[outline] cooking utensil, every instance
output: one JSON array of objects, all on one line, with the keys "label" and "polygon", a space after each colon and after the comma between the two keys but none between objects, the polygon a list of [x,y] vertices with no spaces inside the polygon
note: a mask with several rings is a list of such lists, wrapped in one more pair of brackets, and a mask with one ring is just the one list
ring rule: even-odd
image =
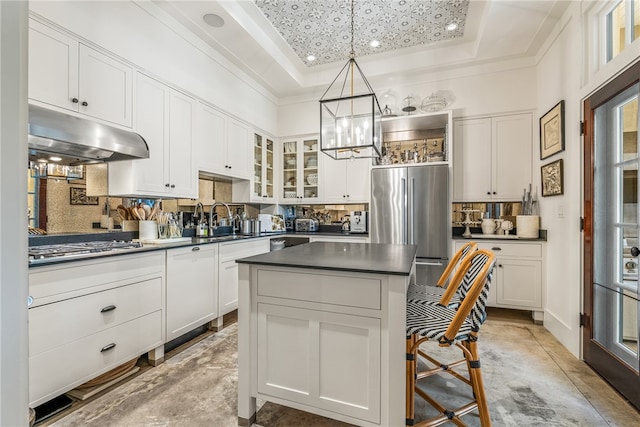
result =
[{"label": "cooking utensil", "polygon": [[127,210],[124,206],[120,204],[116,207],[117,212],[123,221],[128,220],[130,219],[129,214]]},{"label": "cooking utensil", "polygon": [[139,218],[142,220],[146,220],[147,217],[145,209],[141,208],[143,207],[138,207],[136,210]]},{"label": "cooking utensil", "polygon": [[140,220],[140,219],[139,215],[138,217],[137,208],[134,206],[128,208],[129,214],[133,220]]}]

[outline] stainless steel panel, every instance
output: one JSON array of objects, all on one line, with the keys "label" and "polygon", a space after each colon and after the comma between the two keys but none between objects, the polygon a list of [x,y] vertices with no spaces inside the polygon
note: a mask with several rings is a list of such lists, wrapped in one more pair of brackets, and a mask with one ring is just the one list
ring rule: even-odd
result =
[{"label": "stainless steel panel", "polygon": [[446,268],[447,260],[430,259],[416,258],[416,283],[426,285],[435,285]]},{"label": "stainless steel panel", "polygon": [[382,169],[373,169],[371,183],[370,223],[371,227],[370,231],[371,243],[407,244],[407,168],[384,168]]},{"label": "stainless steel panel", "polygon": [[408,221],[410,225],[409,243],[418,245],[417,258],[448,259],[450,251],[449,247],[451,228],[450,217],[449,188],[449,173],[447,165],[433,165],[435,166],[412,167],[408,169]]}]

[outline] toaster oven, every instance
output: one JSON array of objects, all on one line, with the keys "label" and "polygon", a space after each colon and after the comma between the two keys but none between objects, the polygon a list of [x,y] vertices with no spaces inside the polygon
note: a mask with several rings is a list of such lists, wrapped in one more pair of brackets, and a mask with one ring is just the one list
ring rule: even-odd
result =
[{"label": "toaster oven", "polygon": [[295,231],[300,232],[313,232],[318,231],[319,223],[316,219],[307,219],[301,218],[295,220]]}]

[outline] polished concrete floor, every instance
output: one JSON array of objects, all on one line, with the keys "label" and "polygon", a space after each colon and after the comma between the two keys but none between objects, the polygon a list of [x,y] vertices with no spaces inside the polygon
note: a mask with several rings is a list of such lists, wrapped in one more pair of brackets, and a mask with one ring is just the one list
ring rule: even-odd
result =
[{"label": "polished concrete floor", "polygon": [[[565,426],[640,426],[640,414],[585,364],[574,357],[541,326],[532,324],[524,312],[492,311],[480,334],[479,344],[483,371],[493,426],[523,426],[542,425]],[[236,426],[237,353],[236,326],[232,318],[227,320],[228,326],[218,333],[205,333],[169,353],[166,362],[156,367],[144,366],[144,361],[138,362],[143,368],[138,375],[85,402],[75,402],[70,409],[38,424],[42,426],[221,426]],[[342,426],[346,424],[266,402],[257,413],[257,425],[265,427],[304,426],[313,427]],[[468,390],[447,376],[436,380],[433,386],[442,397],[459,400]],[[428,417],[432,411],[427,405],[417,402],[416,420]],[[472,413],[462,417],[469,425],[479,425],[478,414]]]}]

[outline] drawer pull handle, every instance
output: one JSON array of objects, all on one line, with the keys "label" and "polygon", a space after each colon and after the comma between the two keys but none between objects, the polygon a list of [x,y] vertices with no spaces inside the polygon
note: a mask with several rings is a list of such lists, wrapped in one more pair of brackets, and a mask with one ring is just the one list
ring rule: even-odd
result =
[{"label": "drawer pull handle", "polygon": [[196,246],[192,248],[192,251],[199,251],[200,249],[200,247],[198,246]]},{"label": "drawer pull handle", "polygon": [[103,347],[102,346],[101,352],[103,352],[107,351],[116,347],[116,345],[115,343],[111,343],[107,345]]},{"label": "drawer pull handle", "polygon": [[491,250],[496,251],[501,251],[501,248],[499,247],[492,247]]},{"label": "drawer pull handle", "polygon": [[110,305],[101,309],[101,313],[104,313],[115,310],[116,308],[116,306],[114,305]]}]

